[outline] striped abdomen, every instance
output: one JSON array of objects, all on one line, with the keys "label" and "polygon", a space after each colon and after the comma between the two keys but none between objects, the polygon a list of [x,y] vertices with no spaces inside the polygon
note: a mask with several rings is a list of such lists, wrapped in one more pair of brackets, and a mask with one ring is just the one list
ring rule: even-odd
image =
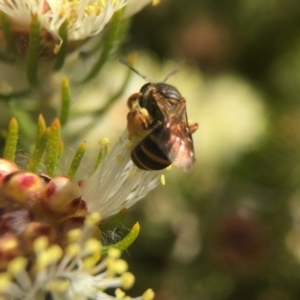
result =
[{"label": "striped abdomen", "polygon": [[165,146],[161,142],[163,141],[159,137],[164,129],[163,125],[158,127],[149,134],[132,150],[131,157],[134,164],[139,168],[145,170],[159,170],[163,169],[167,167],[172,163],[169,160],[161,150]]}]

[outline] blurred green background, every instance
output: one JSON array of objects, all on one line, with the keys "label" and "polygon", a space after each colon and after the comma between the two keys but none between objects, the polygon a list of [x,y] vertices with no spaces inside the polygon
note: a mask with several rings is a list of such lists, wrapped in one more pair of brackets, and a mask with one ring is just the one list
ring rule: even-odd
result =
[{"label": "blurred green background", "polygon": [[163,79],[172,67],[165,64],[171,59],[176,62],[180,72],[167,82],[176,85],[187,99],[189,117],[199,123],[199,129],[194,135],[197,163],[193,171],[187,174],[175,168],[166,176],[167,182],[130,210],[123,227],[111,233],[113,237],[137,220],[141,223],[141,232],[137,241],[124,255],[137,279],[132,295],[141,293],[148,286],[155,290],[157,300],[199,300],[244,299],[275,300],[300,299],[300,109],[300,2],[296,0],[251,1],[247,0],[224,1],[204,0],[166,0],[156,7],[148,7],[134,17],[125,50],[148,54],[158,66],[167,66],[152,73],[152,64],[141,59],[138,69],[155,81]]}]

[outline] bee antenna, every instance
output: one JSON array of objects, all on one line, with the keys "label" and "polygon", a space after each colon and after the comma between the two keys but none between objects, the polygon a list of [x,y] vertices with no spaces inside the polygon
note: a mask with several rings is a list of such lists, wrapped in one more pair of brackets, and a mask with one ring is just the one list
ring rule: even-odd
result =
[{"label": "bee antenna", "polygon": [[171,71],[165,78],[163,81],[163,83],[164,83],[172,76],[178,72],[178,70],[174,69],[176,70]]},{"label": "bee antenna", "polygon": [[129,62],[121,58],[120,57],[119,62],[120,62],[126,66],[134,72],[144,79],[149,83],[151,83],[151,79],[150,81],[146,76],[142,74],[138,71],[131,65],[130,64]]}]

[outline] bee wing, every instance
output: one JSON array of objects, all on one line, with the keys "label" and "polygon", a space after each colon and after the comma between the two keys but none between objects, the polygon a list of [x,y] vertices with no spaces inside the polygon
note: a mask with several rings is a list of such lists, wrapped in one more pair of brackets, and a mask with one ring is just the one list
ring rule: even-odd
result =
[{"label": "bee wing", "polygon": [[164,123],[164,129],[160,131],[159,140],[159,144],[160,148],[170,161],[185,171],[189,171],[195,163],[195,158],[192,137],[189,128],[182,118],[180,118],[177,116],[173,116],[166,119]]}]

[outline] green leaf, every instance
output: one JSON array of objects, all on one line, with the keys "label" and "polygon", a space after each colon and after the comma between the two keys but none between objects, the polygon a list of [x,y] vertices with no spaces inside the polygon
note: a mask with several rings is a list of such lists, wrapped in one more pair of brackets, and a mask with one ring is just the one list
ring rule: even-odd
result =
[{"label": "green leaf", "polygon": [[10,25],[7,16],[4,12],[1,11],[0,14],[0,19],[2,27],[2,31],[4,35],[7,46],[8,51],[12,52],[14,54],[18,53],[17,52],[16,46],[14,40]]},{"label": "green leaf", "polygon": [[62,104],[61,108],[60,119],[62,126],[66,124],[67,121],[69,116],[71,99],[70,92],[70,87],[67,78],[63,78],[61,86],[61,102]]},{"label": "green leaf", "polygon": [[44,117],[40,114],[38,118],[37,125],[36,139],[36,143],[38,143],[41,137],[43,136],[46,129],[46,125]]},{"label": "green leaf", "polygon": [[114,248],[118,249],[122,251],[127,250],[130,245],[134,242],[138,235],[140,230],[140,226],[139,223],[135,223],[128,235],[126,236],[120,241],[118,243],[107,246],[103,246],[101,251],[103,255],[104,254],[107,253],[110,248]]},{"label": "green leaf", "polygon": [[[20,141],[24,147],[24,148],[28,150],[31,149],[31,143],[35,138],[36,126],[36,122],[34,122],[30,115],[30,113],[23,108],[17,101],[11,101],[10,100],[9,105],[11,109],[12,115],[16,117],[18,121],[20,130]],[[30,142],[27,141],[29,140]]]},{"label": "green leaf", "polygon": [[27,168],[26,168],[28,171],[37,173],[41,167],[43,158],[43,154],[44,154],[49,137],[50,133],[50,128],[47,128],[37,142],[36,142],[34,150],[27,165]]},{"label": "green leaf", "polygon": [[17,146],[18,134],[19,126],[16,118],[12,118],[9,124],[8,129],[7,137],[6,138],[4,151],[3,158],[13,161],[15,160],[15,155]]},{"label": "green leaf", "polygon": [[86,146],[86,142],[84,141],[79,147],[73,159],[69,170],[67,174],[67,178],[68,177],[71,179],[73,179],[76,172],[80,164],[82,158],[85,152]]},{"label": "green leaf", "polygon": [[62,43],[57,54],[57,58],[54,67],[55,70],[60,70],[62,67],[64,63],[66,57],[68,44],[68,24],[66,20],[61,26],[59,30],[59,34],[62,40]]},{"label": "green leaf", "polygon": [[102,161],[104,156],[106,156],[108,152],[108,144],[109,140],[107,138],[103,138],[101,142],[101,147],[99,152],[98,155],[94,168],[92,173],[98,168]]},{"label": "green leaf", "polygon": [[59,119],[55,119],[52,124],[50,130],[50,132],[48,142],[46,166],[47,174],[52,177],[56,175],[58,163],[60,156],[61,143],[60,142],[60,135],[61,127]]},{"label": "green leaf", "polygon": [[28,80],[31,85],[36,85],[37,81],[38,62],[39,58],[40,36],[40,25],[38,17],[36,13],[32,15],[32,21],[30,29],[29,41],[27,57],[27,76]]},{"label": "green leaf", "polygon": [[94,78],[100,71],[104,65],[110,55],[115,49],[116,42],[120,40],[120,39],[124,33],[122,29],[123,21],[122,15],[124,10],[122,9],[121,9],[116,12],[115,13],[109,25],[108,30],[106,33],[102,42],[103,47],[102,51],[90,72],[82,81],[82,83],[84,83]]}]

